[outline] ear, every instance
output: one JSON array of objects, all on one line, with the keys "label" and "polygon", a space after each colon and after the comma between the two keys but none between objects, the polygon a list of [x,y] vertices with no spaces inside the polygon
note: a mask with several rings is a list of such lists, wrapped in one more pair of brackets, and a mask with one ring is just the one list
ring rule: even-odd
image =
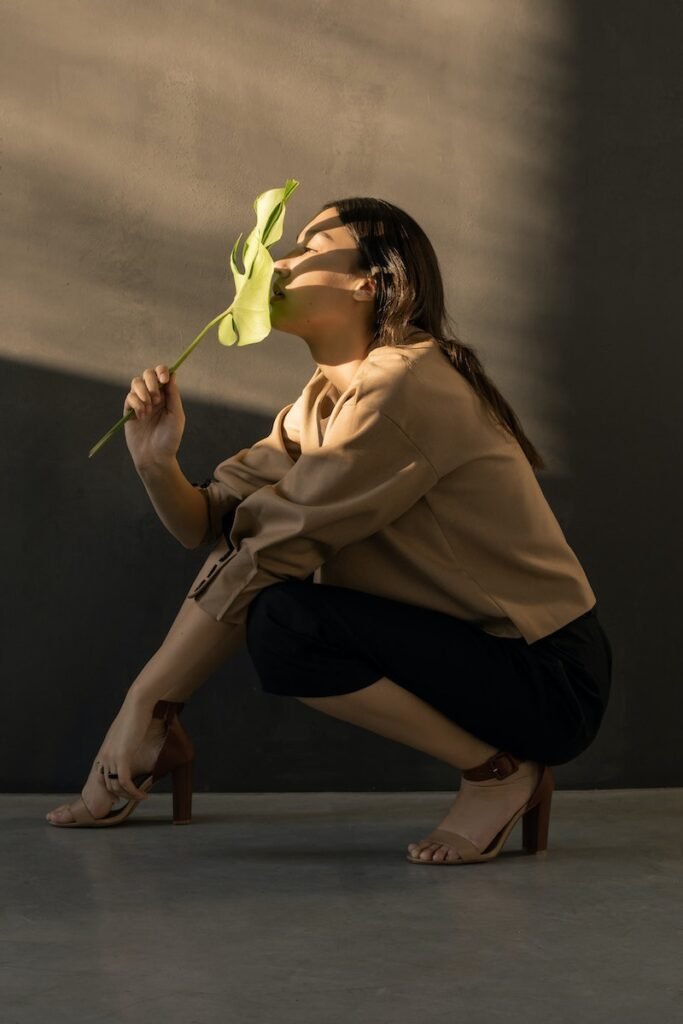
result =
[{"label": "ear", "polygon": [[359,301],[374,301],[376,294],[376,281],[371,277],[365,277],[362,281],[352,292],[353,298]]}]

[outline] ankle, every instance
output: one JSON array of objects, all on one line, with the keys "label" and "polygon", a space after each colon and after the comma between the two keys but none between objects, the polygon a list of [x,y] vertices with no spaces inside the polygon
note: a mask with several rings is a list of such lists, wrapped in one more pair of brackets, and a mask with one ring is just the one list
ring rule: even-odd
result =
[{"label": "ankle", "polygon": [[518,783],[526,783],[530,777],[535,776],[541,766],[538,762],[534,762],[526,760],[519,762],[516,770],[503,778],[493,777],[482,779],[467,779],[463,774],[461,782],[464,786],[482,788],[486,787],[493,788],[508,785],[513,786]]},{"label": "ankle", "polygon": [[167,724],[164,719],[158,719],[152,718],[150,722],[145,736],[155,738],[165,734],[167,728]]},{"label": "ankle", "polygon": [[466,764],[460,764],[459,768],[462,772],[471,770],[474,768],[479,768],[493,757],[500,752],[500,748],[495,747],[488,745],[483,745],[479,748],[479,752],[471,754]]}]

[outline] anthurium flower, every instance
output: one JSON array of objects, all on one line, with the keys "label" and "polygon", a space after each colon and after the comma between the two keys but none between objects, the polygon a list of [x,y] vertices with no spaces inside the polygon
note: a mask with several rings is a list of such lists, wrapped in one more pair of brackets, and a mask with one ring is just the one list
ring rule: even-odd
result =
[{"label": "anthurium flower", "polygon": [[[225,346],[242,346],[260,342],[268,336],[271,330],[270,307],[270,288],[274,265],[269,248],[282,238],[286,202],[300,183],[294,179],[288,179],[284,187],[269,190],[258,195],[253,204],[257,217],[257,223],[243,244],[242,257],[244,271],[240,272],[236,259],[242,232],[238,238],[229,257],[235,285],[235,296],[230,306],[207,324],[190,345],[169,369],[170,374],[174,373],[212,327],[218,324],[218,340]],[[92,457],[136,412],[132,408],[90,449],[88,457]]]}]

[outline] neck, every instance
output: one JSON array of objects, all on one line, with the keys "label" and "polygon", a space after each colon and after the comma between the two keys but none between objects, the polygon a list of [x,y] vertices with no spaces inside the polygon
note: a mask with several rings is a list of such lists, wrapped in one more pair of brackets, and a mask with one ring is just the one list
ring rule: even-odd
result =
[{"label": "neck", "polygon": [[[332,361],[326,362],[316,359],[317,364],[319,368],[340,394],[346,389],[357,372],[358,368],[367,357],[368,353],[378,346],[377,342],[367,342],[367,347],[363,355],[349,358],[347,348],[346,357],[339,361]],[[431,337],[428,333],[418,328],[412,328],[404,336],[403,341],[411,341],[426,340]]]}]

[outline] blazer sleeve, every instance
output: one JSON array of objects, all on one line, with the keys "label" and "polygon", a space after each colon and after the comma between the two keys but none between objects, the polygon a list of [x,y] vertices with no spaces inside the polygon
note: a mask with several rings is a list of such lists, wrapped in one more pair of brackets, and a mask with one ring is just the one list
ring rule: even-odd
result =
[{"label": "blazer sleeve", "polygon": [[289,448],[285,441],[283,429],[284,418],[295,403],[289,403],[276,415],[269,435],[218,464],[210,477],[200,483],[191,482],[204,495],[207,505],[207,530],[199,546],[218,541],[240,502],[257,490],[268,484],[273,484],[280,480],[294,465],[299,446],[289,441]]},{"label": "blazer sleeve", "polygon": [[342,548],[375,533],[410,509],[437,481],[437,474],[430,462],[399,425],[380,410],[354,398],[344,403],[336,417],[330,417],[321,448],[303,452],[279,481],[266,483],[243,500],[236,511],[230,535],[231,553],[224,553],[205,578],[189,591],[188,597],[199,597],[199,602],[216,620],[237,624],[244,623],[250,601],[265,587],[289,579],[304,579]]}]

